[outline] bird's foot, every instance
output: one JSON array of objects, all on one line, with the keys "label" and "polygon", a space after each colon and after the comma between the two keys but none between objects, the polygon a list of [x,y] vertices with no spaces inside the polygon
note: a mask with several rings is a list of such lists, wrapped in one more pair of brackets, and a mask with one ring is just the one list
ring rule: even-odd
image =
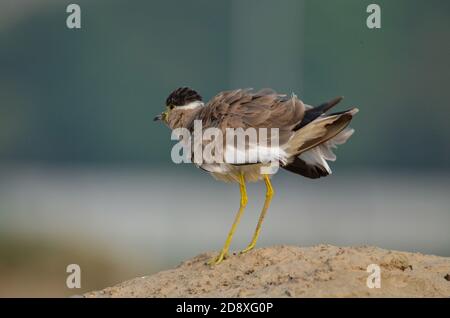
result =
[{"label": "bird's foot", "polygon": [[240,251],[240,254],[243,254],[248,252],[252,250],[253,250],[256,245],[255,243],[250,243],[244,250]]},{"label": "bird's foot", "polygon": [[228,253],[224,251],[220,251],[222,252],[217,256],[212,258],[207,264],[213,266],[213,265],[217,265],[227,258],[228,258]]}]

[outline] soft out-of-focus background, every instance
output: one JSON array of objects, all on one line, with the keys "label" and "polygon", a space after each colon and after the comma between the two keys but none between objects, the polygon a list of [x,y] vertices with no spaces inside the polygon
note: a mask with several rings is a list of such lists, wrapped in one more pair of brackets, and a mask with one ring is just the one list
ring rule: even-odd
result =
[{"label": "soft out-of-focus background", "polygon": [[[353,123],[356,133],[349,143],[337,149],[338,161],[332,164],[334,175],[320,180],[309,180],[283,171],[274,178],[276,194],[264,226],[259,245],[287,244],[308,245],[323,243],[342,245],[377,245],[381,247],[450,256],[450,137],[448,88],[450,81],[450,7],[449,1],[375,1],[382,7],[382,29],[370,31],[366,26],[366,6],[374,1],[357,0],[333,1],[293,1],[245,0],[223,1],[192,0],[146,1],[77,1],[82,10],[82,30],[68,30],[65,25],[67,0],[1,0],[0,5],[0,296],[67,296],[105,287],[129,278],[151,274],[202,252],[220,248],[234,216],[239,198],[237,186],[219,183],[191,165],[174,165],[170,158],[171,141],[168,129],[151,119],[163,109],[165,97],[177,86],[188,85],[198,90],[207,100],[220,90],[242,87],[271,87],[285,93],[294,92],[309,104],[317,104],[338,95],[346,96],[343,107],[358,106],[361,111]],[[243,248],[250,238],[263,202],[264,187],[261,183],[249,185],[249,207],[234,239],[233,249]],[[82,290],[69,290],[66,286],[66,265],[78,263],[82,270]]]}]

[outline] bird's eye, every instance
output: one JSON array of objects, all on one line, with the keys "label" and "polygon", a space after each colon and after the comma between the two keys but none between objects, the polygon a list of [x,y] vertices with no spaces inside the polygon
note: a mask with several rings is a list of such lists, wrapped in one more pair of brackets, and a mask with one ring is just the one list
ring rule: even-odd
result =
[{"label": "bird's eye", "polygon": [[170,105],[169,106],[170,111],[171,110],[175,108],[176,107],[172,104]]}]

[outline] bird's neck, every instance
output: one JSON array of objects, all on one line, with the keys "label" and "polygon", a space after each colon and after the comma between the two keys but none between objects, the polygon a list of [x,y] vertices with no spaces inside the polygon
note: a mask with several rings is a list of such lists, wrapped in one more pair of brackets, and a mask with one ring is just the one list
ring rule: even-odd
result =
[{"label": "bird's neck", "polygon": [[188,128],[192,122],[196,117],[196,115],[200,112],[203,107],[204,106],[198,106],[200,107],[192,108],[186,108],[178,107],[176,108],[171,111],[168,117],[167,124],[172,130],[178,128]]}]

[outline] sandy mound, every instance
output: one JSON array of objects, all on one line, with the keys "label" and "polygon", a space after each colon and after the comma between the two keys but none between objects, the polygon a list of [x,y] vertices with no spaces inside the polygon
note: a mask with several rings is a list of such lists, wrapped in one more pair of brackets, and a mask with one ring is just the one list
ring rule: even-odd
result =
[{"label": "sandy mound", "polygon": [[[450,297],[450,258],[404,252],[390,251],[374,247],[338,247],[327,245],[318,246],[305,248],[290,246],[283,246],[257,249],[243,255],[233,255],[222,263],[212,268],[204,263],[215,254],[213,253],[202,254],[181,264],[177,268],[161,272],[151,276],[134,279],[106,289],[85,294],[84,297],[368,297],[372,296],[383,297]],[[367,270],[369,264],[378,264],[381,271],[381,288],[367,288],[367,279],[370,274]]]}]

